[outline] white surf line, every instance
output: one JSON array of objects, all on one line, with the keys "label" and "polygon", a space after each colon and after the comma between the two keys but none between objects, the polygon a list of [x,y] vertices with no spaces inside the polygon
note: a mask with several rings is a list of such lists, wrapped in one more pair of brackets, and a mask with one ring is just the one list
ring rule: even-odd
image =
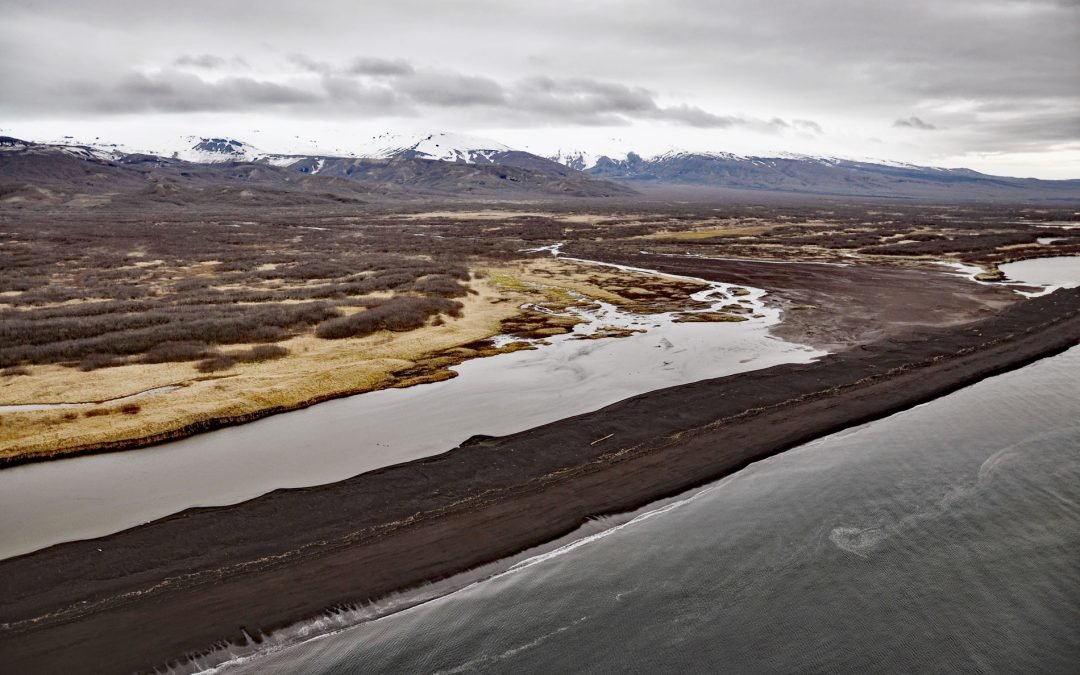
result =
[{"label": "white surf line", "polygon": [[122,397],[98,401],[66,403],[51,403],[17,404],[0,405],[0,412],[13,412],[58,409],[80,408],[120,403],[178,389],[183,385],[165,385]]},{"label": "white surf line", "polygon": [[[454,577],[390,595],[366,605],[355,605],[261,635],[257,641],[250,638],[246,644],[230,644],[168,670],[173,674],[215,675],[306,644],[329,638],[358,627],[467,592],[475,588],[561,557],[577,549],[597,542],[627,528],[686,506],[725,485],[736,476],[736,472],[682,497],[659,501],[631,518],[533,555],[529,555],[505,568],[468,581],[457,587],[453,585]],[[503,565],[518,556],[510,556],[503,561]],[[457,577],[467,577],[472,572],[465,572]]]}]

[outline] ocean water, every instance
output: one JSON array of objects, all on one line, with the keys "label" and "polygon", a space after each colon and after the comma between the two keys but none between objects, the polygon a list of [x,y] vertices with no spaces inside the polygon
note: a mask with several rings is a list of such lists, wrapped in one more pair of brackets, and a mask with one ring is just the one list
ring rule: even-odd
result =
[{"label": "ocean water", "polygon": [[664,504],[580,542],[517,564],[514,568],[426,603],[292,646],[236,660],[220,669],[226,673],[414,673],[897,672],[1076,673],[1080,662],[1080,349],[987,380],[923,406],[816,441],[750,467],[719,482]]}]

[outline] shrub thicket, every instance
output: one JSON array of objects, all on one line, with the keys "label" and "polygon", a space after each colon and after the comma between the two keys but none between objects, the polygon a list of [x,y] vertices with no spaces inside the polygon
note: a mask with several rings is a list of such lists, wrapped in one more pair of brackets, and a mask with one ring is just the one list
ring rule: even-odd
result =
[{"label": "shrub thicket", "polygon": [[451,316],[459,316],[463,306],[460,302],[439,298],[395,297],[369,309],[350,316],[331,319],[320,324],[316,330],[316,336],[326,339],[337,339],[367,336],[380,330],[401,331],[411,330],[423,326],[431,316],[445,313]]}]

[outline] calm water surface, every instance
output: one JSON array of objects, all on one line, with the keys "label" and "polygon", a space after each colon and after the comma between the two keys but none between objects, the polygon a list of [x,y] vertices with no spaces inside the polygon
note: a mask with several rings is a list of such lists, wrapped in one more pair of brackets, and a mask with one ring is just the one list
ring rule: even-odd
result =
[{"label": "calm water surface", "polygon": [[1066,288],[1074,288],[1080,285],[1080,256],[1059,256],[1053,257],[1031,259],[999,265],[999,269],[1011,280],[1023,283],[1046,287],[1047,289]]},{"label": "calm water surface", "polygon": [[315,640],[227,665],[226,673],[528,672],[1026,672],[1075,673],[1080,662],[1080,346],[1064,354],[986,381],[924,406],[807,445],[755,465],[703,490],[573,546],[521,563],[509,571],[428,603]]}]

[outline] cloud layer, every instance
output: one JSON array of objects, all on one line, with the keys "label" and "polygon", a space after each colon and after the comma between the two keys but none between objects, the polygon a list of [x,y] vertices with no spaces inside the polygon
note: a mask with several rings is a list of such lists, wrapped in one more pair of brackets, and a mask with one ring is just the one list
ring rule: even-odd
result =
[{"label": "cloud layer", "polygon": [[911,116],[911,117],[894,120],[893,127],[915,129],[925,131],[932,131],[937,130],[936,126],[927,122],[916,116]]},{"label": "cloud layer", "polygon": [[134,0],[58,1],[8,0],[0,27],[0,117],[7,120],[78,119],[90,116],[186,114],[269,115],[298,120],[437,120],[441,126],[473,130],[516,128],[572,128],[622,127],[638,129],[638,138],[680,130],[807,139],[820,144],[876,138],[893,148],[928,155],[1057,151],[1080,147],[1080,2],[1069,0],[914,0],[898,3],[840,0],[760,2],[756,0],[669,0],[661,12],[650,0],[598,0],[571,4],[409,0],[381,3],[326,0],[315,6],[281,0],[199,0],[148,7]]},{"label": "cloud layer", "polygon": [[[704,128],[750,127],[763,132],[796,129],[821,134],[821,126],[810,120],[759,119],[737,115],[721,115],[687,103],[661,104],[657,93],[646,88],[586,78],[529,77],[503,82],[485,76],[419,66],[406,60],[359,56],[337,64],[300,54],[289,54],[286,59],[290,69],[273,80],[234,71],[251,69],[247,61],[239,57],[204,53],[180,55],[165,67],[121,74],[113,81],[84,81],[48,90],[48,108],[80,114],[233,112],[277,110],[281,112],[335,117],[356,115],[417,116],[429,109],[470,109],[512,125],[572,124],[586,126],[617,126],[643,121]],[[44,95],[25,101],[28,111],[39,111]]]}]

